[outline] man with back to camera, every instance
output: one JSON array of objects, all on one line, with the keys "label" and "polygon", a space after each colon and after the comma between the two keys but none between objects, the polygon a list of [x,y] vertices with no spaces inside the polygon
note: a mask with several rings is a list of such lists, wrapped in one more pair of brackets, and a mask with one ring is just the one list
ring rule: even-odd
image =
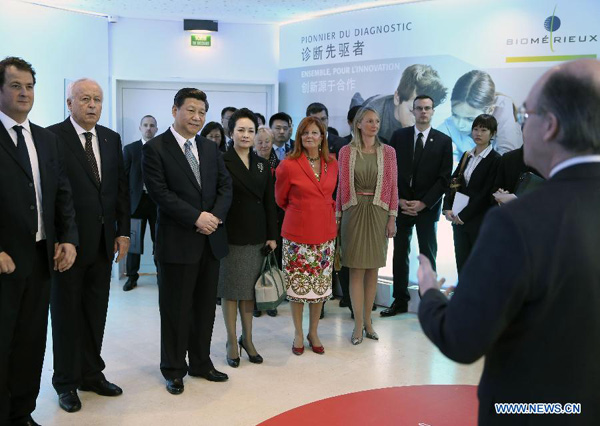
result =
[{"label": "man with back to camera", "polygon": [[270,117],[269,122],[269,126],[274,133],[273,148],[280,162],[282,161],[289,152],[293,150],[293,142],[291,139],[291,124],[292,120],[290,116],[283,112],[278,112]]},{"label": "man with back to camera", "polygon": [[[131,143],[125,146],[123,151],[124,165],[126,175],[129,183],[130,205],[131,218],[133,218],[141,220],[141,228],[140,237],[142,252],[146,225],[149,224],[151,238],[154,245],[155,237],[155,228],[157,213],[157,207],[149,196],[142,179],[142,146],[156,135],[158,129],[156,119],[150,115],[146,115],[141,120],[139,129],[142,136],[140,140]],[[130,291],[136,287],[139,276],[141,254],[128,252],[126,264],[126,271],[128,278],[123,287],[123,291]]]},{"label": "man with back to camera", "polygon": [[351,106],[358,104],[371,107],[379,112],[381,124],[378,136],[385,141],[390,141],[393,133],[399,128],[410,127],[414,125],[414,117],[412,113],[413,101],[418,94],[428,94],[434,101],[435,105],[440,105],[446,100],[447,90],[443,84],[437,71],[429,65],[419,64],[414,64],[407,67],[403,72],[397,88],[393,95],[379,95],[363,100],[358,92],[352,98]]},{"label": "man with back to camera", "polygon": [[425,255],[430,261],[435,269],[437,250],[437,223],[440,217],[442,196],[448,185],[452,169],[452,142],[449,137],[431,127],[431,120],[434,113],[434,101],[429,95],[419,95],[414,99],[412,113],[415,119],[415,126],[395,130],[389,144],[396,149],[398,166],[398,184],[400,212],[397,218],[397,232],[394,238],[393,265],[393,302],[389,308],[382,311],[380,315],[386,317],[407,312],[410,299],[408,290],[410,245],[414,228],[416,228],[420,253]]},{"label": "man with back to camera", "polygon": [[31,426],[39,425],[31,418],[39,391],[45,349],[52,269],[63,274],[75,262],[78,239],[70,185],[62,164],[55,135],[29,121],[28,116],[34,101],[35,72],[29,63],[18,57],[6,57],[0,64],[0,325],[0,425]]},{"label": "man with back to camera", "polygon": [[[418,317],[426,335],[447,357],[461,363],[471,363],[485,355],[485,363],[478,390],[480,425],[600,425],[599,386],[600,380],[600,308],[599,226],[600,196],[600,63],[596,60],[581,60],[563,64],[547,71],[533,86],[524,105],[526,120],[523,127],[525,163],[549,179],[533,191],[487,214],[473,250],[459,276],[459,284],[450,302],[439,290],[441,284],[426,258],[420,256],[419,281],[422,298]],[[542,408],[541,414],[498,414],[498,403],[552,403],[553,415]],[[580,414],[557,414],[562,410],[572,410],[566,403],[580,404]]]},{"label": "man with back to camera", "polygon": [[79,411],[82,405],[76,390],[90,391],[102,396],[117,396],[123,394],[120,387],[107,381],[103,373],[105,366],[101,353],[108,306],[112,261],[117,252],[116,263],[126,256],[129,246],[130,225],[128,185],[124,169],[120,134],[98,124],[102,111],[103,91],[95,80],[84,78],[71,83],[67,90],[67,105],[71,115],[64,121],[47,128],[58,136],[67,174],[72,187],[79,236],[78,257],[72,268],[59,276],[52,286],[51,305],[54,358],[54,372],[52,383],[59,397],[59,406],[69,413]]},{"label": "man with back to camera", "polygon": [[[232,201],[232,183],[217,144],[197,134],[203,126],[209,105],[205,93],[195,88],[183,88],[176,93],[172,110],[174,123],[168,130],[143,146],[142,164],[144,181],[150,196],[158,206],[156,249],[155,255],[159,270],[159,302],[161,321],[161,370],[169,393],[176,395],[184,391],[183,377],[187,374],[216,382],[226,381],[229,376],[216,370],[210,358],[210,347],[215,316],[215,302],[220,261],[228,252],[227,238],[223,223]],[[187,353],[189,365],[185,362]]]}]

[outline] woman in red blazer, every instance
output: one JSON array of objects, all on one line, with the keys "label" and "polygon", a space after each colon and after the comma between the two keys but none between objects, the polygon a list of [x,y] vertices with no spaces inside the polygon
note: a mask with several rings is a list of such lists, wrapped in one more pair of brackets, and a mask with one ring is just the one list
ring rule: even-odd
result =
[{"label": "woman in red blazer", "polygon": [[326,138],[326,129],[319,119],[312,117],[306,117],[299,124],[296,135],[296,143],[293,150],[284,161],[280,163],[276,171],[276,186],[275,190],[276,202],[285,212],[282,228],[284,273],[287,279],[287,297],[290,302],[295,329],[295,337],[291,352],[300,356],[304,350],[302,320],[304,303],[309,303],[310,314],[309,331],[307,338],[314,353],[324,354],[324,348],[317,334],[317,328],[323,303],[331,297],[332,287],[333,262],[337,229],[335,221],[334,202],[332,197],[337,182],[338,166],[334,156],[330,155]]}]

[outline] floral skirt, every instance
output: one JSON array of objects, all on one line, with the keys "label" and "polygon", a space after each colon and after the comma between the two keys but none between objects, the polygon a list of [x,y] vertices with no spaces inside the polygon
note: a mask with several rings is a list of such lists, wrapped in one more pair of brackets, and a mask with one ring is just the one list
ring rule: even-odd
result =
[{"label": "floral skirt", "polygon": [[331,297],[332,289],[333,262],[335,250],[335,239],[319,244],[307,244],[297,243],[283,238],[283,266],[287,289],[287,299],[294,302],[305,303],[317,303],[326,301]]}]

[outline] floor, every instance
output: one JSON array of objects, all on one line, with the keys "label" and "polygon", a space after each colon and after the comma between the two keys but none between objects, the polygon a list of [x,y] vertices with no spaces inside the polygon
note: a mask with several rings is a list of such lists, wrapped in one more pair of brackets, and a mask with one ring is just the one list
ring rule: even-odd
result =
[{"label": "floor", "polygon": [[[325,355],[318,355],[307,349],[301,357],[291,354],[293,331],[289,303],[281,304],[278,317],[263,316],[254,319],[254,339],[256,348],[266,361],[260,365],[251,364],[243,357],[239,368],[233,369],[225,363],[225,330],[219,306],[213,335],[212,358],[216,368],[228,374],[230,378],[226,383],[212,383],[200,378],[185,377],[185,393],[178,396],[168,394],[159,370],[160,344],[158,298],[155,275],[141,276],[138,288],[129,292],[122,292],[123,280],[111,282],[111,298],[102,353],[107,366],[105,372],[107,379],[123,387],[124,395],[112,399],[87,392],[79,392],[83,407],[80,412],[69,414],[59,409],[56,394],[51,386],[52,366],[51,338],[49,334],[38,405],[32,417],[44,425],[229,425],[254,425],[296,407],[333,396],[373,389],[411,385],[444,384],[477,385],[483,365],[481,360],[470,366],[459,365],[445,358],[425,337],[415,314],[405,314],[390,318],[380,318],[378,311],[374,316],[374,326],[380,337],[379,343],[366,339],[361,345],[352,346],[349,341],[353,326],[348,308],[339,308],[337,300],[326,303],[326,315],[319,327],[321,339],[326,349]],[[313,424],[321,424],[318,419],[306,420]],[[308,324],[305,310],[305,330]]]}]

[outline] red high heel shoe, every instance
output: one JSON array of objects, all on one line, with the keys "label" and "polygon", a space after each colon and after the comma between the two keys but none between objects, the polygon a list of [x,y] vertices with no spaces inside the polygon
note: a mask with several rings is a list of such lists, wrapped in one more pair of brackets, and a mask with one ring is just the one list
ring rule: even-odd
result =
[{"label": "red high heel shoe", "polygon": [[313,346],[310,338],[308,334],[307,337],[307,339],[311,348],[314,353],[320,354],[320,355],[325,353],[324,346]]},{"label": "red high heel shoe", "polygon": [[294,347],[293,343],[292,345],[292,352],[294,355],[298,355],[298,356],[303,354],[304,352],[305,347],[303,346],[299,348]]}]

